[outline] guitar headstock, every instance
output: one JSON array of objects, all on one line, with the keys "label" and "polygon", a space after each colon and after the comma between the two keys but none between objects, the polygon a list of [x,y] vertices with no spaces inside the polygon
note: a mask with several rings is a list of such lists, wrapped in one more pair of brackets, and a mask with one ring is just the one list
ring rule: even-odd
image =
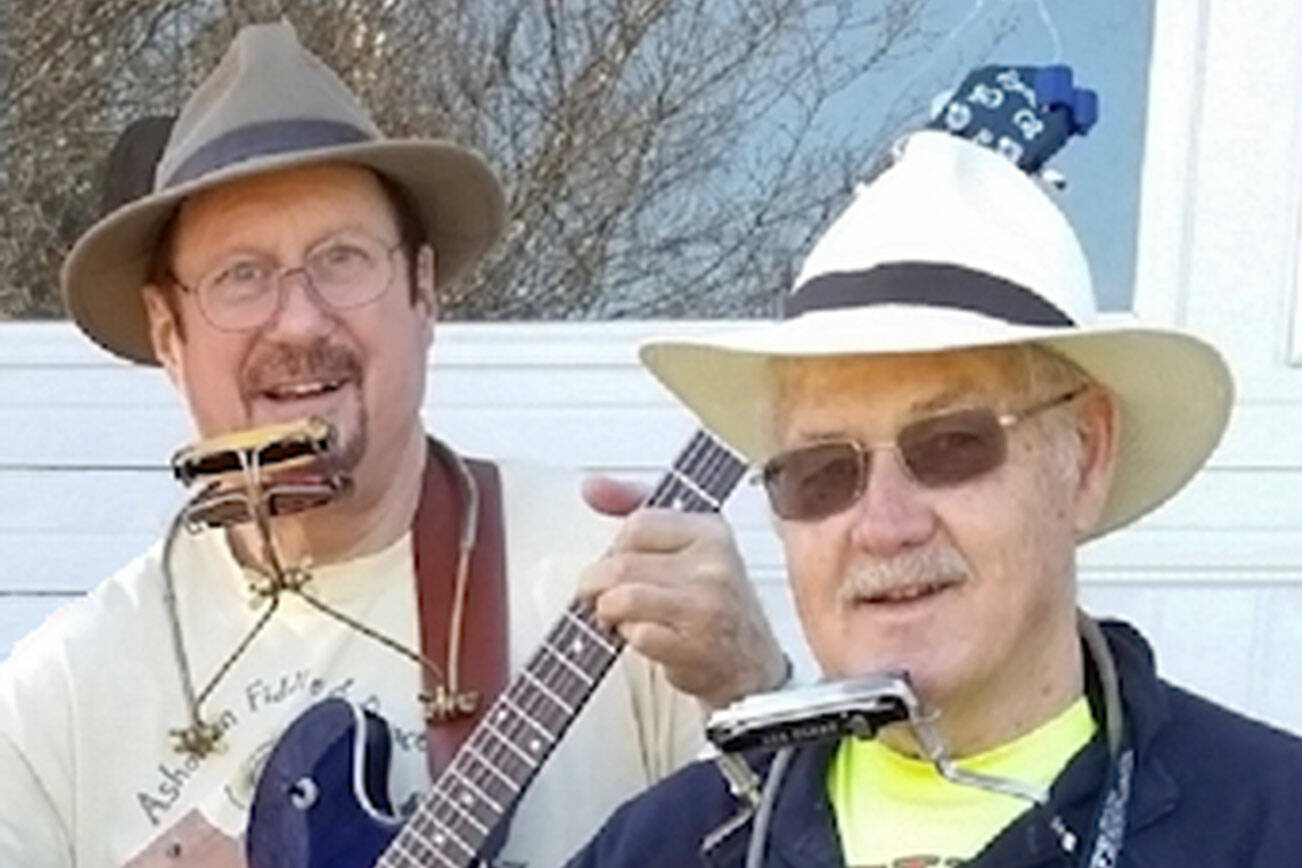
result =
[{"label": "guitar headstock", "polygon": [[969,140],[1002,154],[1028,173],[1035,173],[1075,135],[1085,135],[1098,120],[1098,96],[1093,90],[1074,87],[1071,68],[1061,65],[1040,67],[991,65],[972,70],[927,126]]}]

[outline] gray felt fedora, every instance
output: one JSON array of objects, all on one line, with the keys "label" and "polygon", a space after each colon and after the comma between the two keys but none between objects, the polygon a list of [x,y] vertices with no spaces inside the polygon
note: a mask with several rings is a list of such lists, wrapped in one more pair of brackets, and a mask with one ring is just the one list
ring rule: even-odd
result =
[{"label": "gray felt fedora", "polygon": [[274,170],[322,162],[344,162],[369,167],[402,186],[421,215],[436,256],[439,281],[450,281],[474,264],[501,233],[505,201],[499,184],[482,157],[447,140],[387,139],[336,75],[301,45],[289,24],[268,24],[242,28],[217,67],[190,97],[177,119],[157,166],[151,193],[111,212],[81,236],[65,261],[61,281],[67,309],[76,322],[92,339],[120,357],[147,364],[157,364],[149,340],[141,295],[160,232],[177,205],[188,196],[224,182]]}]

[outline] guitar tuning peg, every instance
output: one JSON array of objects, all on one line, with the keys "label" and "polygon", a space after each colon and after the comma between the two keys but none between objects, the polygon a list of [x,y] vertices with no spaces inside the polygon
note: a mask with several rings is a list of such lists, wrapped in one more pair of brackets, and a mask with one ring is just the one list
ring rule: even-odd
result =
[{"label": "guitar tuning peg", "polygon": [[1071,108],[1073,131],[1084,136],[1097,123],[1099,110],[1097,93],[1089,89],[1075,89],[1072,95]]},{"label": "guitar tuning peg", "polygon": [[1055,169],[1045,168],[1039,174],[1040,179],[1055,190],[1059,192],[1066,190],[1069,184],[1068,180],[1063,173]]},{"label": "guitar tuning peg", "polygon": [[955,97],[957,90],[953,88],[938,92],[933,96],[930,102],[928,117],[934,118],[941,114],[946,108],[947,104]]},{"label": "guitar tuning peg", "polygon": [[1071,107],[1073,100],[1073,74],[1071,68],[1065,65],[1051,65],[1036,69],[1034,75],[1034,87],[1037,103],[1041,111],[1048,111],[1059,105]]}]

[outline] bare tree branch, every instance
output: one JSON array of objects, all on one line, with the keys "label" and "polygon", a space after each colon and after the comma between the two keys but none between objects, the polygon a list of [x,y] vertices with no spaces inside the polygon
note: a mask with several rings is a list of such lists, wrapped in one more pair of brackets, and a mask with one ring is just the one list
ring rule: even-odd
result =
[{"label": "bare tree branch", "polygon": [[8,14],[0,17],[0,270],[0,316],[61,316],[56,271],[71,242],[97,217],[104,159],[120,130],[143,116],[174,114],[244,23],[288,18],[306,45],[330,63],[391,135],[449,137],[486,153],[508,190],[508,224],[503,241],[468,279],[443,289],[445,312],[459,318],[638,316],[740,316],[768,314],[802,252],[844,199],[888,130],[837,129],[849,93],[912,113],[920,95],[874,91],[878,70],[935,46],[926,19],[928,0],[338,0],[8,0]]}]

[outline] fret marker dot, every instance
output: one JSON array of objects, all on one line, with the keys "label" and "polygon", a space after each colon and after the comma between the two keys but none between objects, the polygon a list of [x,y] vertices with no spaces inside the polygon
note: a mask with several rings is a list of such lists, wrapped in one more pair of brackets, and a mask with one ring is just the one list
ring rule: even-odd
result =
[{"label": "fret marker dot", "polygon": [[469,806],[473,805],[473,798],[468,791],[464,791],[461,798],[461,801],[463,805]]},{"label": "fret marker dot", "polygon": [[441,846],[446,842],[445,836],[441,833],[436,833],[432,839],[436,845]]},{"label": "fret marker dot", "polygon": [[502,722],[506,720],[508,715],[505,709],[503,709],[498,712],[496,718],[498,722]]},{"label": "fret marker dot", "polygon": [[576,637],[571,644],[571,649],[572,653],[577,655],[582,651],[584,644],[582,640]]},{"label": "fret marker dot", "polygon": [[542,747],[541,743],[538,739],[534,739],[529,742],[529,748],[531,752],[536,753],[540,751]]}]

